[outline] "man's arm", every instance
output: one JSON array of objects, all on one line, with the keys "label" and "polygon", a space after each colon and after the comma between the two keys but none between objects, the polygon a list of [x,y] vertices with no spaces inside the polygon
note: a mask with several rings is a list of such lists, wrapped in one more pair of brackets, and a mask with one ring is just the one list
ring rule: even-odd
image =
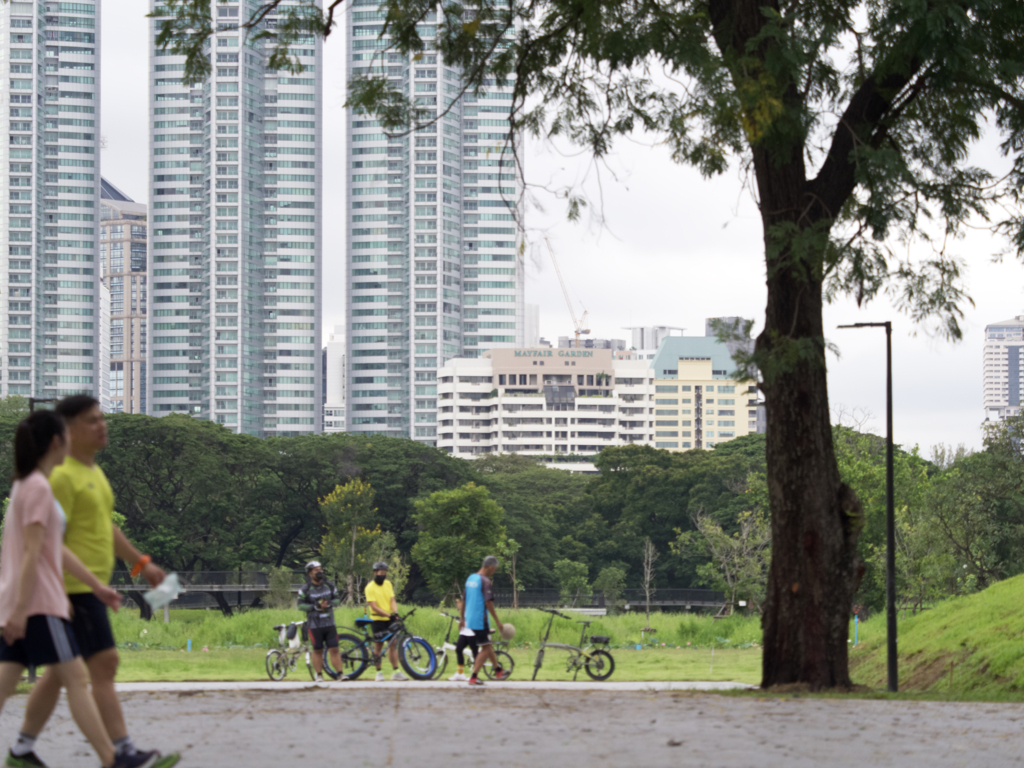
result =
[{"label": "man's arm", "polygon": [[[127,563],[132,569],[139,561],[144,556],[127,538],[116,524],[113,528],[115,554]],[[156,564],[149,562],[141,569],[141,574],[149,583],[153,587],[158,586],[166,576],[165,572]]]},{"label": "man's arm", "polygon": [[492,600],[487,600],[485,604],[486,608],[493,618],[496,626],[499,632],[503,629],[503,624],[498,617]]},{"label": "man's arm", "polygon": [[335,584],[331,582],[331,596],[330,605],[335,608],[339,607],[342,601],[342,598]]},{"label": "man's arm", "polygon": [[309,584],[304,584],[300,589],[298,593],[297,608],[308,613],[314,610],[315,607],[310,600],[308,592],[309,588]]},{"label": "man's arm", "polygon": [[375,613],[379,615],[388,615],[388,611],[384,610],[374,601],[368,601],[368,606],[371,612]]}]

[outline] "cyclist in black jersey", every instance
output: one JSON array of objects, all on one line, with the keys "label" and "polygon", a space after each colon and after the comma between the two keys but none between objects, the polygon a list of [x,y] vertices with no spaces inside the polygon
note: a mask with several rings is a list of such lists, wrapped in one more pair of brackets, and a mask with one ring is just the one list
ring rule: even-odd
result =
[{"label": "cyclist in black jersey", "polygon": [[[300,588],[298,598],[298,608],[307,612],[307,625],[309,638],[313,646],[312,662],[316,676],[316,682],[323,682],[323,647],[327,646],[334,669],[341,671],[342,664],[338,647],[339,643],[334,614],[334,608],[340,605],[341,599],[335,584],[326,579],[321,564],[314,560],[305,565],[308,581]],[[342,682],[349,679],[342,673],[337,679]]]}]

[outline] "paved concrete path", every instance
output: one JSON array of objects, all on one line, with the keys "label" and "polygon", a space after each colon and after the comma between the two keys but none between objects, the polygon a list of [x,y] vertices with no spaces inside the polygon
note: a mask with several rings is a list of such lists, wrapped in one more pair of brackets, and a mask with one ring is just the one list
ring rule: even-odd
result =
[{"label": "paved concrete path", "polygon": [[[297,691],[309,689],[372,689],[393,688],[405,691],[428,689],[439,690],[457,690],[469,687],[467,682],[458,683],[445,680],[396,682],[389,680],[381,683],[365,677],[356,681],[315,683],[308,679],[298,680],[246,682],[164,682],[117,683],[117,690],[125,692],[237,691]],[[597,682],[589,680],[574,681],[507,681],[499,683],[486,682],[484,687],[520,690],[557,690],[578,691],[589,690],[612,691],[718,691],[754,689],[747,684],[732,682],[675,681],[657,682]]]},{"label": "paved concrete path", "polygon": [[[936,768],[1021,766],[1024,755],[1024,705],[842,700],[726,696],[700,692],[542,687],[527,689],[495,684],[479,689],[384,684],[370,687],[338,685],[292,689],[193,690],[122,693],[122,698],[133,736],[139,744],[183,751],[182,768],[280,768],[289,766],[451,768],[490,766],[533,768],[676,768],[683,766],[718,768],[858,768],[880,766]],[[94,768],[96,760],[73,725],[63,702],[40,742],[38,752],[51,765],[66,768]],[[20,722],[25,696],[11,698],[0,719],[0,733],[9,741]]]}]

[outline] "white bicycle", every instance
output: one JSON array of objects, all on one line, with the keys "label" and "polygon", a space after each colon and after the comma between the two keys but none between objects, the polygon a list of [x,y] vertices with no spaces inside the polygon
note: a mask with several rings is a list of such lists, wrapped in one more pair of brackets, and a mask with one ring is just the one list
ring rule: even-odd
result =
[{"label": "white bicycle", "polygon": [[[435,655],[437,660],[434,678],[439,679],[443,676],[448,662],[448,654],[451,653],[454,657],[456,646],[450,640],[452,628],[457,625],[461,620],[460,616],[441,612],[440,615],[446,617],[449,621],[445,638],[441,645],[435,647]],[[510,676],[514,667],[514,662],[510,654],[505,650],[508,644],[503,641],[494,643],[495,652],[502,669],[507,670]],[[495,680],[491,661],[484,662],[483,671],[489,679]],[[469,658],[468,665],[471,669],[475,661],[475,653],[468,647],[463,653]],[[495,632],[491,632],[492,639]]]}]

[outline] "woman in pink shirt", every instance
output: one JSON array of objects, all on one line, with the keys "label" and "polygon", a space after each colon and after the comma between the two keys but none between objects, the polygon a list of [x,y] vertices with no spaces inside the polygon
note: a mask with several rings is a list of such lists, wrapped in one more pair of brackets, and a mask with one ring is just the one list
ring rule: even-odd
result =
[{"label": "woman in pink shirt", "polygon": [[[66,690],[69,707],[76,723],[99,755],[103,766],[115,768],[140,768],[139,762],[130,756],[117,756],[88,688],[88,677],[69,622],[69,602],[63,586],[63,568],[93,588],[95,595],[115,611],[121,602],[118,593],[100,582],[63,544],[64,514],[53,495],[47,478],[53,468],[64,461],[70,443],[65,420],[52,410],[31,413],[18,426],[15,436],[15,481],[12,487],[0,551],[0,711],[27,666],[52,666]],[[33,753],[15,755],[12,750],[6,765],[43,765]]]}]

